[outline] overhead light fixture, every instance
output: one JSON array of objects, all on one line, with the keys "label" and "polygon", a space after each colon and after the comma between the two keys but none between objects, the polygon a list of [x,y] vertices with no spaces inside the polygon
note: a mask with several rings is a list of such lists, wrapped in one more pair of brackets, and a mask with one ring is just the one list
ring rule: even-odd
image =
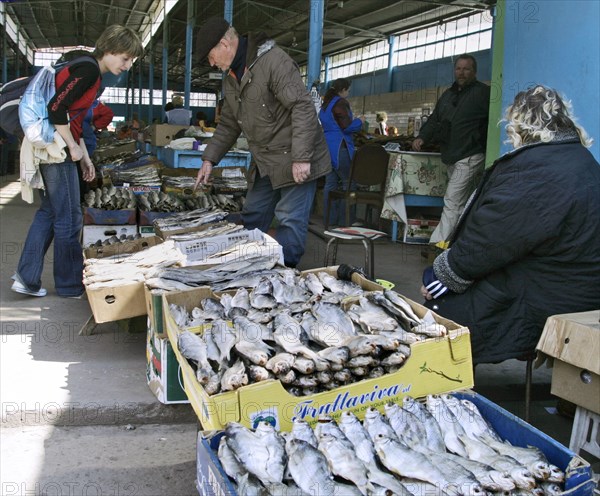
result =
[{"label": "overhead light fixture", "polygon": [[298,44],[296,38],[296,36],[294,35],[292,40],[291,47],[296,47]]},{"label": "overhead light fixture", "polygon": [[344,6],[344,2],[343,0],[339,0],[337,6],[338,4],[338,8],[343,8]]}]

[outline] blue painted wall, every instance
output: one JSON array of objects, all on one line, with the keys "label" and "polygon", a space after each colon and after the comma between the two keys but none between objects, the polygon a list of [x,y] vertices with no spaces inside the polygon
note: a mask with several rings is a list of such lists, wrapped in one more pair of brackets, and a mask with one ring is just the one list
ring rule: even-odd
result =
[{"label": "blue painted wall", "polygon": [[[572,0],[568,1],[546,0],[527,1],[507,0],[499,5],[498,15],[504,15],[504,49],[502,93],[502,109],[511,103],[517,93],[535,83],[539,83],[556,88],[572,102],[575,116],[595,142],[590,150],[599,161],[600,158],[600,0]],[[510,149],[509,145],[501,144],[502,154]],[[502,142],[507,138],[504,129],[501,134]]]},{"label": "blue painted wall", "polygon": [[[397,67],[393,68],[393,91],[414,91],[421,90],[426,91],[439,86],[449,86],[454,82],[453,67],[454,58],[449,57],[441,59]],[[389,92],[387,77],[387,70],[382,70],[369,74],[352,77],[352,97],[359,96],[371,95]],[[491,77],[492,58],[491,49],[472,53],[478,63],[478,79],[482,81],[489,81]]]}]

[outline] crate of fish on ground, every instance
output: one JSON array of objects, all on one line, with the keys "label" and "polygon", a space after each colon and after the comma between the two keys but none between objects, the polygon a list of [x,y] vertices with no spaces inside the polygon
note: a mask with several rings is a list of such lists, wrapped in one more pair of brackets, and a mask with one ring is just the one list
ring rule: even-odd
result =
[{"label": "crate of fish on ground", "polygon": [[289,433],[278,433],[269,418],[259,421],[250,428],[232,421],[223,431],[199,432],[197,447],[197,488],[201,495],[236,494],[287,495],[332,495],[475,496],[489,494],[518,494],[591,496],[595,485],[589,463],[543,433],[478,394],[468,391],[463,393],[430,395],[423,402],[406,395],[401,401],[386,403],[383,414],[374,408],[368,408],[363,421],[350,411],[345,411],[337,421],[324,415],[314,427],[302,420],[295,420]]},{"label": "crate of fish on ground", "polygon": [[83,221],[84,225],[137,225],[137,202],[134,194],[126,190],[118,189],[112,185],[99,188],[93,189],[85,193],[83,205]]},{"label": "crate of fish on ground", "polygon": [[259,269],[256,264],[250,264],[229,280],[207,282],[216,293],[207,288],[167,293],[162,297],[168,335],[182,368],[185,389],[204,429],[221,429],[231,420],[250,426],[259,418],[272,418],[278,429],[289,430],[294,419],[303,419],[314,423],[323,412],[337,417],[344,411],[353,411],[361,418],[369,407],[382,408],[388,401],[408,395],[420,396],[471,387],[473,383],[472,359],[468,329],[434,314],[425,308],[353,272],[351,281],[337,279],[337,268],[323,268],[302,273],[286,268]]},{"label": "crate of fish on ground", "polygon": [[136,247],[141,248],[130,253],[117,252],[111,256],[105,256],[94,258],[85,258],[83,280],[91,309],[97,323],[107,322],[134,317],[146,314],[146,305],[144,291],[144,282],[155,277],[157,273],[166,268],[180,265],[185,261],[179,250],[177,250],[173,241],[149,243],[151,246],[144,247],[147,237],[137,241]]}]

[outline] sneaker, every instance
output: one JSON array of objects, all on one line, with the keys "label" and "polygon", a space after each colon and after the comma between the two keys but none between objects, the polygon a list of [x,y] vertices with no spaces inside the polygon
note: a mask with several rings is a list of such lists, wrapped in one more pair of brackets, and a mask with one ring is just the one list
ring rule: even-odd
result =
[{"label": "sneaker", "polygon": [[23,284],[15,278],[14,282],[11,288],[12,291],[22,294],[38,297],[42,297],[46,296],[47,292],[45,288],[40,288],[37,292],[29,289]]}]

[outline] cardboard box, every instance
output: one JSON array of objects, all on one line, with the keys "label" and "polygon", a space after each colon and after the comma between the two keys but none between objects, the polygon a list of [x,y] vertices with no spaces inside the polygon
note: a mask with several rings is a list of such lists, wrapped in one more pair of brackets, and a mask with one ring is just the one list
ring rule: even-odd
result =
[{"label": "cardboard box", "polygon": [[86,294],[96,323],[112,322],[117,320],[146,315],[146,307],[143,282],[135,282],[130,284],[111,287],[106,287],[94,289],[86,287]]},{"label": "cardboard box", "polygon": [[148,317],[148,325],[159,338],[167,338],[166,325],[163,309],[163,294],[166,292],[162,290],[151,290],[144,284],[144,294],[146,305],[146,310]]},{"label": "cardboard box", "polygon": [[439,223],[439,220],[425,219],[409,219],[407,224],[404,229],[403,242],[409,244],[427,244],[429,241],[433,232]]},{"label": "cardboard box", "polygon": [[84,216],[83,221],[84,225],[133,225],[137,224],[137,209],[135,208],[131,209],[107,210],[89,207],[84,207],[83,212]]},{"label": "cardboard box", "polygon": [[146,376],[148,385],[150,389],[160,402],[165,404],[184,403],[190,403],[183,388],[181,369],[168,339],[160,338],[154,331],[150,325],[148,325],[147,336],[147,361]]},{"label": "cardboard box", "polygon": [[[274,239],[258,229],[252,230],[243,230],[230,234],[186,241],[176,241],[175,246],[187,257],[186,265],[218,264],[231,261],[237,259],[250,258],[261,255],[278,256],[280,265],[284,265],[283,251],[281,245]],[[218,257],[211,257],[215,254],[227,249],[235,244],[242,242],[259,242],[261,246],[250,245],[245,249],[243,244],[239,251],[231,253]]]},{"label": "cardboard box", "polygon": [[153,124],[149,126],[144,138],[147,142],[149,140],[152,146],[167,146],[174,138],[174,137],[180,130],[189,128],[189,126],[185,126],[165,124]]},{"label": "cardboard box", "polygon": [[82,231],[82,246],[86,248],[100,240],[104,241],[115,235],[119,238],[123,235],[128,236],[137,234],[137,225],[84,225]]},{"label": "cardboard box", "polygon": [[559,397],[572,402],[592,412],[600,414],[600,309],[587,312],[555,315],[548,318],[536,349],[546,356],[552,358],[553,365],[551,393]]},{"label": "cardboard box", "polygon": [[[550,462],[565,472],[564,495],[575,496],[592,496],[595,484],[590,464],[550,437],[477,393],[468,391],[463,393],[454,393],[457,397],[470,400],[477,406],[485,418],[504,440],[521,447],[536,446],[543,452]],[[197,442],[197,475],[196,484],[200,495],[225,495],[234,496],[238,494],[235,490],[224,470],[217,456],[218,445],[223,433],[219,432],[205,432],[199,431]]]},{"label": "cardboard box", "polygon": [[[110,322],[139,316],[146,315],[146,306],[143,282],[133,282],[129,284],[110,287],[105,287],[94,289],[86,286],[86,293],[96,323]],[[162,243],[162,239],[155,237],[143,238],[120,244],[95,249],[91,248],[84,251],[84,257],[89,258],[99,258],[117,255],[129,255]]]},{"label": "cardboard box", "polygon": [[101,247],[91,247],[84,250],[84,255],[86,259],[91,258],[104,258],[119,255],[126,256],[138,252],[156,245],[162,243],[162,239],[156,236],[152,236],[141,239],[138,239]]},{"label": "cardboard box", "polygon": [[[431,394],[448,392],[473,386],[473,374],[469,330],[437,315],[435,320],[449,328],[449,336],[436,339],[429,339],[412,345],[412,355],[398,372],[373,379],[368,379],[315,395],[298,397],[289,394],[278,380],[270,380],[245,386],[237,390],[209,396],[198,382],[191,366],[178,350],[177,341],[179,330],[168,309],[169,304],[177,304],[191,311],[201,299],[214,296],[209,287],[189,291],[169,292],[163,296],[163,305],[168,335],[182,369],[185,391],[204,429],[222,429],[230,421],[239,422],[249,427],[260,417],[272,417],[278,429],[289,431],[295,418],[303,419],[312,424],[316,423],[320,413],[327,413],[337,419],[345,409],[352,411],[362,418],[367,407],[376,407],[382,410],[385,403],[408,395],[419,397]],[[366,290],[382,290],[380,286],[354,273],[352,279]],[[428,310],[417,303],[407,300],[421,318]],[[325,270],[332,275],[336,275],[337,267],[324,269],[316,269],[310,272]]]}]

